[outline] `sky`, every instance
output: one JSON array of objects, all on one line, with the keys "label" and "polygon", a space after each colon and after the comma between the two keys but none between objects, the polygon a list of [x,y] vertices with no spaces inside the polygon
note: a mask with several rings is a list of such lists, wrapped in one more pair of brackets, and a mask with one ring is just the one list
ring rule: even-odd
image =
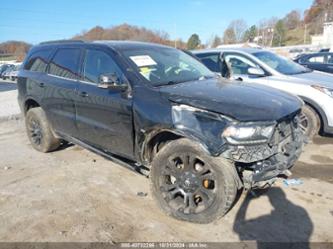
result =
[{"label": "sky", "polygon": [[104,27],[109,27],[125,23],[167,32],[172,40],[180,38],[186,41],[192,33],[197,33],[204,44],[215,34],[222,36],[224,30],[233,19],[244,19],[248,25],[256,24],[262,19],[267,19],[274,16],[281,18],[294,9],[303,11],[310,7],[314,0],[163,0],[88,0],[75,1],[71,0],[10,0],[1,2],[0,9],[0,42],[11,40],[21,40],[34,44],[44,41],[70,38],[84,30],[88,30],[97,25]]}]

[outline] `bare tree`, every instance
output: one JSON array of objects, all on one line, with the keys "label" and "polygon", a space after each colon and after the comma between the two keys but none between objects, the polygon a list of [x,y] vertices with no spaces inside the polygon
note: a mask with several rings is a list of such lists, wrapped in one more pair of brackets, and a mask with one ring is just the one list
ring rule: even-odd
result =
[{"label": "bare tree", "polygon": [[228,29],[232,29],[235,36],[235,38],[236,42],[242,42],[243,40],[244,34],[246,31],[248,27],[246,23],[243,19],[232,20],[228,27]]},{"label": "bare tree", "polygon": [[232,44],[237,42],[235,33],[233,29],[232,28],[228,28],[224,31],[223,38],[223,44]]},{"label": "bare tree", "polygon": [[207,45],[209,46],[207,47],[215,48],[220,45],[222,44],[222,40],[221,37],[220,37],[217,35],[212,35],[212,36],[209,41]]},{"label": "bare tree", "polygon": [[300,26],[302,22],[301,18],[301,14],[300,11],[294,10],[293,10],[286,15],[283,20],[285,27],[289,30],[295,29],[296,28]]}]

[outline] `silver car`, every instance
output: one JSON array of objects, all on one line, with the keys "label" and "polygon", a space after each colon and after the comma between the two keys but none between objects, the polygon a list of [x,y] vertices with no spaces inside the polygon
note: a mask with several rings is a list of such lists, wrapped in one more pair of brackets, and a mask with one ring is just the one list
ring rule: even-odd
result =
[{"label": "silver car", "polygon": [[224,77],[249,83],[257,83],[262,84],[283,90],[298,96],[305,102],[302,118],[302,127],[310,139],[319,132],[323,134],[333,134],[333,76],[329,74],[308,69],[288,59],[266,50],[249,48],[238,48],[226,49],[222,49],[200,50],[191,52],[196,56],[212,71],[220,74]]}]

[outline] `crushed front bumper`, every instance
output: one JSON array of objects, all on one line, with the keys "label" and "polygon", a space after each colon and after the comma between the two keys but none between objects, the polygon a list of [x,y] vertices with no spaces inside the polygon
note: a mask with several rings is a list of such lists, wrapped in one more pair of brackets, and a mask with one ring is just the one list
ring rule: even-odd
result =
[{"label": "crushed front bumper", "polygon": [[287,170],[291,168],[300,156],[305,142],[305,137],[299,126],[299,116],[295,115],[294,117],[279,122],[276,127],[273,135],[270,141],[264,144],[250,145],[245,146],[243,145],[228,145],[228,147],[222,154],[222,156],[234,161],[243,181],[244,185],[249,186],[253,186],[260,182],[271,180],[279,175],[287,173]]}]

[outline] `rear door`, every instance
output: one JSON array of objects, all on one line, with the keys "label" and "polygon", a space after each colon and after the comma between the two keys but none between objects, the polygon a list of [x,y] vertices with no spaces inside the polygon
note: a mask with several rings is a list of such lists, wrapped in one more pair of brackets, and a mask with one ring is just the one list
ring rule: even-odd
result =
[{"label": "rear door", "polygon": [[39,79],[39,83],[44,92],[43,103],[49,120],[50,120],[55,131],[75,137],[77,134],[75,119],[75,105],[74,100],[78,86],[80,60],[82,49],[78,47],[63,47],[57,49],[50,62],[47,71],[48,73]]},{"label": "rear door", "polygon": [[79,139],[93,146],[107,151],[116,154],[131,158],[133,155],[133,136],[132,113],[132,99],[128,95],[126,91],[111,89],[98,88],[99,78],[101,74],[117,74],[120,79],[124,80],[124,75],[114,59],[114,55],[111,50],[100,48],[87,48],[85,51],[82,73],[82,77],[79,85],[78,94],[76,99],[77,125],[79,132]]}]

